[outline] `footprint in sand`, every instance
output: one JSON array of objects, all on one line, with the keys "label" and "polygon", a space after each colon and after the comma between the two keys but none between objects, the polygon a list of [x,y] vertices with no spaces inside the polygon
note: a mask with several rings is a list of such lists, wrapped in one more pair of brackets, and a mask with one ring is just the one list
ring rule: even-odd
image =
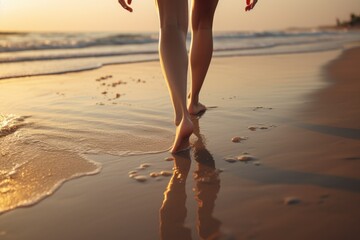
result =
[{"label": "footprint in sand", "polygon": [[173,172],[171,171],[161,171],[160,174],[162,176],[172,176],[173,174]]},{"label": "footprint in sand", "polygon": [[[142,164],[134,170],[128,172],[128,174],[129,178],[133,178],[135,180],[139,182],[145,182],[149,179],[143,171],[151,167],[151,164],[145,163],[144,163]],[[150,172],[149,175],[152,179],[153,178],[157,180],[160,180],[159,176],[160,177],[168,177],[173,175],[173,171],[163,170],[162,171],[156,172]],[[142,175],[138,175],[138,171],[142,171],[144,173]],[[170,159],[169,161],[171,161]]]},{"label": "footprint in sand", "polygon": [[268,126],[261,124],[257,124],[259,125],[250,126],[247,128],[251,131],[255,131],[259,129],[260,130],[265,130],[270,129],[276,127],[276,125],[268,125]]},{"label": "footprint in sand", "polygon": [[115,82],[114,82],[110,84],[108,84],[109,87],[113,87],[114,88],[118,86],[119,85],[123,85],[127,84],[127,82],[120,80]]},{"label": "footprint in sand", "polygon": [[257,158],[255,156],[251,155],[250,154],[245,152],[245,153],[242,154],[235,157],[228,157],[224,158],[224,160],[230,163],[240,162],[244,162],[246,163],[252,161],[255,166],[260,166],[261,164],[261,162],[257,160]]},{"label": "footprint in sand", "polygon": [[146,81],[139,78],[137,79],[131,78],[132,81],[138,83],[146,83]]},{"label": "footprint in sand", "polygon": [[155,178],[161,175],[160,173],[156,172],[151,172],[149,175],[150,177]]},{"label": "footprint in sand", "polygon": [[232,138],[231,141],[235,143],[239,143],[243,141],[248,139],[248,137],[244,137],[236,136]]},{"label": "footprint in sand", "polygon": [[112,78],[112,75],[105,75],[107,76],[103,76],[99,78],[95,79],[95,81],[99,81],[97,82],[108,80],[106,79]]},{"label": "footprint in sand", "polygon": [[236,158],[228,157],[226,158],[224,158],[224,160],[230,163],[234,163],[238,161],[237,160]]},{"label": "footprint in sand", "polygon": [[301,203],[301,201],[298,197],[288,196],[290,197],[285,197],[284,200],[284,204],[287,205],[296,205]]},{"label": "footprint in sand", "polygon": [[142,175],[138,175],[140,176],[136,176],[132,177],[137,181],[139,182],[143,182],[147,181],[147,177]]},{"label": "footprint in sand", "polygon": [[258,106],[259,107],[255,107],[254,106],[253,111],[264,110],[270,110],[274,109],[270,107],[266,107]]},{"label": "footprint in sand", "polygon": [[164,159],[166,160],[164,161],[174,161],[174,157],[168,157]]}]

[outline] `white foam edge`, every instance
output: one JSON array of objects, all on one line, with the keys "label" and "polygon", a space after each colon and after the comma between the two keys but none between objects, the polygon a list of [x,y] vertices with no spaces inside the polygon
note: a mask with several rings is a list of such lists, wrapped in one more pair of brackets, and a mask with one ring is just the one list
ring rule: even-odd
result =
[{"label": "white foam edge", "polygon": [[15,209],[20,208],[30,207],[35,205],[39,203],[43,200],[52,195],[64,184],[69,181],[72,180],[82,177],[88,176],[95,175],[101,172],[102,168],[102,164],[94,161],[83,156],[83,154],[79,154],[80,157],[96,166],[96,168],[94,171],[82,173],[77,173],[68,178],[64,179],[62,179],[57,183],[48,191],[40,196],[36,196],[35,198],[21,202],[15,206],[11,208],[1,211],[0,212],[0,216],[5,213]]}]

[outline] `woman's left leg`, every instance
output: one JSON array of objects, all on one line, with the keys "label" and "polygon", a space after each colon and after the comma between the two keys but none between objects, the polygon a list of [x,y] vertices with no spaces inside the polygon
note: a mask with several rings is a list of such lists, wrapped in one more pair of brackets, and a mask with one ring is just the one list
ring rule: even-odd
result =
[{"label": "woman's left leg", "polygon": [[199,102],[199,95],[209,67],[212,58],[213,48],[213,36],[212,31],[214,15],[219,0],[193,0],[192,7],[191,21],[192,37],[190,52],[191,76],[191,87],[190,100],[188,108],[190,114],[197,114],[206,110],[206,107]]}]

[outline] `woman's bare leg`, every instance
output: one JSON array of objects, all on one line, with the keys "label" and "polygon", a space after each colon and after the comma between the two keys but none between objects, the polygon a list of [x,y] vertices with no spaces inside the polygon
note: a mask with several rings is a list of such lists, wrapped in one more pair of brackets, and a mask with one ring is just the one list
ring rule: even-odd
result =
[{"label": "woman's bare leg", "polygon": [[190,52],[191,73],[192,79],[190,98],[188,109],[190,114],[197,114],[201,112],[206,110],[206,107],[199,102],[199,94],[208,70],[211,61],[213,50],[213,40],[212,29],[214,16],[218,0],[193,0],[192,9],[191,21],[192,29],[192,40]]},{"label": "woman's bare leg", "polygon": [[175,137],[174,143],[170,151],[174,153],[185,149],[189,147],[189,138],[193,131],[193,126],[188,112],[186,106],[187,74],[188,66],[188,56],[186,48],[186,40],[188,25],[188,5],[187,0],[177,0],[173,1],[165,0],[157,0],[157,4],[160,23],[160,37],[159,46],[160,60],[164,76],[167,82],[175,113],[176,136]]}]

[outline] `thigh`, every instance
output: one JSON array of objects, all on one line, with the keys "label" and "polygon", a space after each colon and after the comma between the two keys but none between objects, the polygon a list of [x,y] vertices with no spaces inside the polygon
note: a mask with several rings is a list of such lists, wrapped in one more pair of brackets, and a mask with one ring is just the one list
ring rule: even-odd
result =
[{"label": "thigh", "polygon": [[192,28],[195,29],[208,28],[212,28],[213,21],[215,12],[218,2],[218,0],[192,0]]},{"label": "thigh", "polygon": [[188,0],[156,0],[156,2],[158,10],[160,25],[161,28],[175,27],[183,29],[187,32],[188,24]]}]

